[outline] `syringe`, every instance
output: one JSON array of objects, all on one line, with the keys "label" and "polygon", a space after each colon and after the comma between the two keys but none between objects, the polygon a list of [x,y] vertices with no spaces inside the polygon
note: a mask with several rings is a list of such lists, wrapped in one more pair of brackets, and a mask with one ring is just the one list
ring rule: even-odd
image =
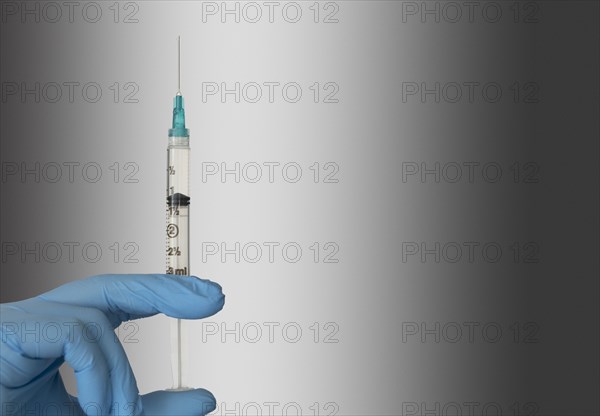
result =
[{"label": "syringe", "polygon": [[[181,41],[178,37],[178,90],[174,100],[172,127],[168,132],[167,165],[167,183],[166,212],[167,216],[166,237],[166,274],[190,275],[189,252],[189,210],[190,206],[189,179],[190,160],[189,131],[185,125],[184,101],[181,92],[181,67],[180,63]],[[182,374],[187,343],[183,336],[183,322],[179,318],[172,323],[171,335],[172,363],[174,389],[178,390],[185,389]]]}]

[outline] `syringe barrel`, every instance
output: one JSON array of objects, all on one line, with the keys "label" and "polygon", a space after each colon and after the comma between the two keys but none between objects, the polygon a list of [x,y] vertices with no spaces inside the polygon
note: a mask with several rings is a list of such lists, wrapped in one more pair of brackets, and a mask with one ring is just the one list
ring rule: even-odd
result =
[{"label": "syringe barrel", "polygon": [[190,275],[189,230],[189,214],[190,208],[189,177],[190,149],[188,136],[170,136],[167,151],[167,178],[166,211],[167,222],[166,231],[166,274]]}]

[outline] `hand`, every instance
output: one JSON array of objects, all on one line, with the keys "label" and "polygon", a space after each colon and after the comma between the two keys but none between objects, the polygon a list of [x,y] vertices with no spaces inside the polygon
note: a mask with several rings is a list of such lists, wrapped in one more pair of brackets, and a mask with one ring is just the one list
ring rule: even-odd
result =
[{"label": "hand", "polygon": [[[181,416],[204,415],[214,410],[216,404],[213,395],[204,389],[176,392],[160,391],[140,396],[132,370],[124,350],[113,330],[123,322],[163,313],[173,318],[198,319],[210,316],[221,310],[224,304],[224,296],[219,285],[210,281],[187,276],[165,275],[100,275],[67,284],[34,298],[0,305],[0,365],[0,401],[2,415],[38,414],[43,415],[176,415]],[[78,399],[68,395],[58,370],[65,361],[74,369],[77,381]]]}]

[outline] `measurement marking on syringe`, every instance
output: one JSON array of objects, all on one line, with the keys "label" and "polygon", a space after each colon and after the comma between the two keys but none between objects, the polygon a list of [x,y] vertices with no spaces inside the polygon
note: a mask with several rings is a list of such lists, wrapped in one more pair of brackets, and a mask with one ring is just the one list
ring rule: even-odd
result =
[{"label": "measurement marking on syringe", "polygon": [[177,236],[179,233],[178,225],[170,223],[172,224],[168,224],[167,229],[167,235],[169,238],[173,238]]}]

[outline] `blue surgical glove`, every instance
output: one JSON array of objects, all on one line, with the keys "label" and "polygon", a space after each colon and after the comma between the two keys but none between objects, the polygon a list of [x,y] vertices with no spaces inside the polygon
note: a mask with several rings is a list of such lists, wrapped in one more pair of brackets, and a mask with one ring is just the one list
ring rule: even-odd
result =
[{"label": "blue surgical glove", "polygon": [[[101,275],[70,283],[31,299],[0,305],[0,385],[1,415],[175,415],[179,416],[204,415],[215,409],[215,396],[203,389],[176,392],[160,391],[140,396],[127,356],[114,331],[122,322],[152,316],[161,312],[173,318],[198,319],[210,316],[221,310],[224,304],[224,296],[218,284],[194,277],[167,275]],[[78,399],[68,395],[58,370],[65,361],[75,370],[78,390]]]}]

